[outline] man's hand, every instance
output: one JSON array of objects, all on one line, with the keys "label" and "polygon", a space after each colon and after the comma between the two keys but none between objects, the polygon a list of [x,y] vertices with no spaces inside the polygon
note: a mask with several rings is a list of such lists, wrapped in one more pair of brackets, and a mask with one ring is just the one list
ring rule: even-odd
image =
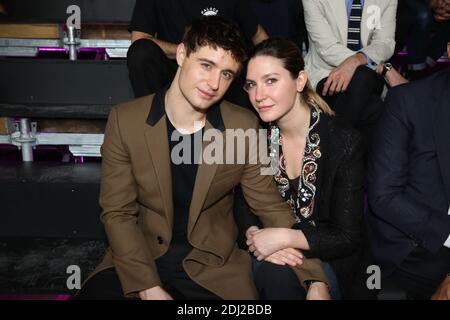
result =
[{"label": "man's hand", "polygon": [[448,0],[433,0],[431,3],[431,7],[433,11],[433,15],[435,20],[438,22],[443,22],[449,20],[450,20],[450,1]]},{"label": "man's hand", "polygon": [[173,300],[173,299],[164,289],[159,286],[157,286],[152,288],[144,290],[139,292],[139,296],[141,300]]},{"label": "man's hand", "polygon": [[250,226],[247,230],[245,236],[246,234],[246,239],[249,240],[250,240],[257,231],[260,230],[257,226]]},{"label": "man's hand", "polygon": [[431,300],[450,300],[450,275],[448,275],[442,282],[435,293],[433,295],[431,298]]},{"label": "man's hand", "polygon": [[325,283],[321,282],[315,282],[311,284],[307,293],[306,300],[331,300],[331,297],[329,293],[328,287]]},{"label": "man's hand", "polygon": [[367,64],[367,59],[362,53],[358,53],[351,56],[345,60],[337,67],[331,71],[324,85],[322,93],[323,96],[329,95],[331,96],[336,93],[345,92],[353,76],[356,69],[361,65]]}]

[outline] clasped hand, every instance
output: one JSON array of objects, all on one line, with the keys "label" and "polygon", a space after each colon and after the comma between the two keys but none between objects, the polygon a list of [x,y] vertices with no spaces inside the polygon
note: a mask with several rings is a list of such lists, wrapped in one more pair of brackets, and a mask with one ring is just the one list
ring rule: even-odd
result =
[{"label": "clasped hand", "polygon": [[247,244],[249,247],[249,251],[260,261],[264,260],[279,265],[288,265],[293,266],[302,265],[304,257],[301,251],[293,248],[289,247],[289,242],[286,234],[288,229],[282,228],[268,228],[260,229],[256,226],[252,226],[246,231]]}]

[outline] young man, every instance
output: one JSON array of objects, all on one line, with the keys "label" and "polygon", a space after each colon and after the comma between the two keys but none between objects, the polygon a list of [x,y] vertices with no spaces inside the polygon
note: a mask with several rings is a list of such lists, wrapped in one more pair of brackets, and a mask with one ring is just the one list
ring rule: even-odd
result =
[{"label": "young man", "polygon": [[[132,43],[128,51],[127,60],[130,80],[136,97],[152,94],[171,82],[177,70],[177,65],[175,59],[177,47],[181,41],[186,27],[192,20],[205,16],[217,15],[232,20],[237,24],[244,35],[248,45],[255,44],[268,38],[267,34],[260,24],[248,1],[230,0],[137,0],[129,27]],[[226,99],[239,105],[248,107],[252,110],[246,94],[242,89],[243,79],[236,79],[226,94]]]},{"label": "young man", "polygon": [[[102,177],[100,203],[103,209],[101,217],[111,246],[104,259],[79,293],[78,299],[138,297],[146,299],[253,299],[258,297],[251,275],[251,257],[237,246],[237,228],[233,216],[233,188],[240,183],[249,204],[266,226],[290,227],[295,222],[288,206],[280,197],[270,175],[261,175],[261,163],[251,164],[248,160],[251,155],[248,145],[241,151],[245,153],[245,163],[223,164],[197,161],[202,153],[194,145],[182,152],[190,161],[179,163],[176,159],[178,147],[172,136],[177,135],[195,142],[196,138],[213,131],[225,137],[227,129],[258,129],[258,120],[251,112],[220,100],[238,73],[245,58],[243,37],[235,25],[220,17],[208,17],[192,22],[176,52],[178,67],[175,77],[170,85],[154,94],[114,107],[108,120],[102,152]],[[302,266],[294,268],[297,275],[304,283],[315,280],[322,282],[327,281],[319,260],[305,259]],[[284,254],[291,264],[301,263],[301,257]],[[202,151],[214,145],[215,141],[203,144]]]}]

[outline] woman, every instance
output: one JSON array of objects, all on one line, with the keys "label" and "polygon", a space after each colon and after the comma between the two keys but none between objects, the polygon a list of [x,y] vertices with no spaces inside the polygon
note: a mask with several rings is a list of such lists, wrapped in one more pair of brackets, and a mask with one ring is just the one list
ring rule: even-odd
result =
[{"label": "woman", "polygon": [[[309,258],[318,258],[322,260],[331,284],[331,294],[333,298],[348,297],[355,275],[362,266],[358,264],[359,254],[365,249],[361,244],[363,232],[363,188],[364,176],[363,149],[359,135],[355,132],[340,125],[329,106],[315,93],[308,82],[301,53],[294,43],[287,40],[273,38],[265,41],[256,46],[248,64],[245,88],[252,104],[263,121],[271,123],[269,139],[272,144],[270,152],[272,159],[278,159],[274,168],[274,177],[281,195],[291,207],[297,222],[293,229],[275,228],[258,229],[255,225],[246,231],[248,248],[258,259],[267,261],[254,267],[255,281],[259,290],[267,297],[268,285],[274,291],[282,291],[275,287],[284,285],[278,276],[271,275],[274,264],[283,265],[286,261],[281,253],[288,248],[296,248]],[[291,271],[287,267],[282,270]]]}]

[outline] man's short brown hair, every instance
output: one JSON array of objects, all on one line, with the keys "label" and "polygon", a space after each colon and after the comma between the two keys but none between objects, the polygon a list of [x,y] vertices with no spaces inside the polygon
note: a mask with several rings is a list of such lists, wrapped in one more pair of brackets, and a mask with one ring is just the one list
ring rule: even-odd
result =
[{"label": "man's short brown hair", "polygon": [[235,23],[222,17],[216,16],[206,16],[199,19],[195,19],[186,29],[183,39],[183,43],[186,49],[186,55],[189,56],[191,52],[195,52],[200,47],[209,46],[215,49],[220,48],[226,51],[230,51],[233,58],[242,65],[247,58],[246,43],[243,34]]}]

